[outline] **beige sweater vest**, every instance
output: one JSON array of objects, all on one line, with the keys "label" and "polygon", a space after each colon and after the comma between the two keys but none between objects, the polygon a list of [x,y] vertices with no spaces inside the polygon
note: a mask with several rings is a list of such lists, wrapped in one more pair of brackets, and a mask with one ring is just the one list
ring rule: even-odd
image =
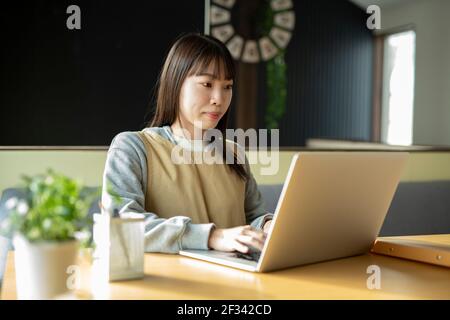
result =
[{"label": "beige sweater vest", "polygon": [[[170,218],[176,216],[189,216],[194,224],[213,223],[219,228],[228,228],[247,224],[244,210],[245,192],[245,182],[224,163],[209,164],[205,163],[177,164],[172,161],[171,155],[175,144],[155,133],[147,131],[139,132],[145,146],[147,157],[147,189],[145,193],[145,208],[147,212],[152,212],[163,218]],[[194,157],[199,157],[201,153],[210,151],[188,151]]]}]

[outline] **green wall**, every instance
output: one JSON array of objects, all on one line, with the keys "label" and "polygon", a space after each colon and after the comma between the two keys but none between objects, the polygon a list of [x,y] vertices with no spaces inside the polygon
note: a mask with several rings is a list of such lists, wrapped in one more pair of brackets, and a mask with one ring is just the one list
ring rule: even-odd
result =
[{"label": "green wall", "polygon": [[[21,174],[31,175],[44,172],[48,167],[72,177],[83,180],[86,185],[95,186],[101,185],[102,181],[102,175],[107,152],[105,150],[97,151],[87,150],[89,151],[43,151],[39,150],[27,151],[12,151],[0,150],[0,191],[11,186],[17,186],[20,181]],[[450,152],[412,152],[409,161],[401,181],[450,180]],[[251,164],[253,174],[259,184],[283,183],[292,157],[296,153],[293,151],[280,151],[279,168],[277,175],[262,175],[260,169],[268,166],[259,164]],[[258,155],[253,151],[249,151],[247,155],[249,159],[253,156]]]}]

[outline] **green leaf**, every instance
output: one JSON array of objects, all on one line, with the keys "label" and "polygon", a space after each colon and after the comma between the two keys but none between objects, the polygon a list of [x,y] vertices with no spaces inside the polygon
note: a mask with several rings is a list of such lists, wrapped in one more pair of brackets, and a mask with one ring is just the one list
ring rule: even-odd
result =
[{"label": "green leaf", "polygon": [[94,194],[90,195],[83,194],[83,183],[79,180],[75,180],[55,171],[48,169],[46,173],[33,176],[22,176],[22,182],[26,192],[26,202],[29,208],[27,214],[22,214],[14,210],[10,212],[9,217],[4,229],[0,230],[4,234],[11,234],[15,232],[21,233],[30,241],[63,241],[75,239],[75,233],[88,231],[92,226],[92,221],[87,216],[88,210],[92,200],[100,194],[101,190],[99,187]]}]

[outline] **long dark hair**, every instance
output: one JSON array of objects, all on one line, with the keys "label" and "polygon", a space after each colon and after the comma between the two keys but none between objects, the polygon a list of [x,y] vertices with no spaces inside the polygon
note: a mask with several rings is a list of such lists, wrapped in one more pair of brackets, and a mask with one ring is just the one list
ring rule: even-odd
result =
[{"label": "long dark hair", "polygon": [[[158,127],[170,125],[179,117],[179,98],[183,82],[189,76],[199,74],[208,68],[213,61],[215,67],[214,76],[225,75],[226,80],[234,80],[235,76],[235,71],[234,62],[230,53],[224,44],[211,36],[193,33],[189,33],[178,38],[172,46],[166,58],[157,83],[157,99],[155,115],[148,125],[150,127]],[[223,159],[239,177],[245,180],[249,177],[243,165],[237,161],[237,155],[233,149],[234,159],[233,163],[226,162],[226,143],[225,139],[229,113],[229,108],[219,121],[216,128],[221,131],[223,137],[221,146]]]}]

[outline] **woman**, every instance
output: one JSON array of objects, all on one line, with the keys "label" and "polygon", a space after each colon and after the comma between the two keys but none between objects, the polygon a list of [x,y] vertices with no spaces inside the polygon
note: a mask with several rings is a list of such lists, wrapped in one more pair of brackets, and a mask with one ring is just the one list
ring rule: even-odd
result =
[{"label": "woman", "polygon": [[236,150],[233,142],[223,139],[192,139],[200,129],[202,134],[214,129],[225,132],[235,73],[232,57],[224,44],[210,36],[195,34],[187,34],[178,39],[169,51],[159,78],[156,113],[149,127],[139,132],[123,132],[114,137],[108,152],[103,179],[102,203],[106,209],[111,202],[111,193],[116,193],[121,201],[119,212],[137,212],[146,214],[145,247],[146,252],[161,252],[176,253],[183,249],[210,249],[248,253],[253,250],[261,250],[273,215],[264,211],[262,198],[245,157],[245,164],[238,161],[227,162],[178,164],[172,158],[174,146],[195,154],[209,154],[213,143],[222,147],[220,155],[224,160],[228,149]]}]

